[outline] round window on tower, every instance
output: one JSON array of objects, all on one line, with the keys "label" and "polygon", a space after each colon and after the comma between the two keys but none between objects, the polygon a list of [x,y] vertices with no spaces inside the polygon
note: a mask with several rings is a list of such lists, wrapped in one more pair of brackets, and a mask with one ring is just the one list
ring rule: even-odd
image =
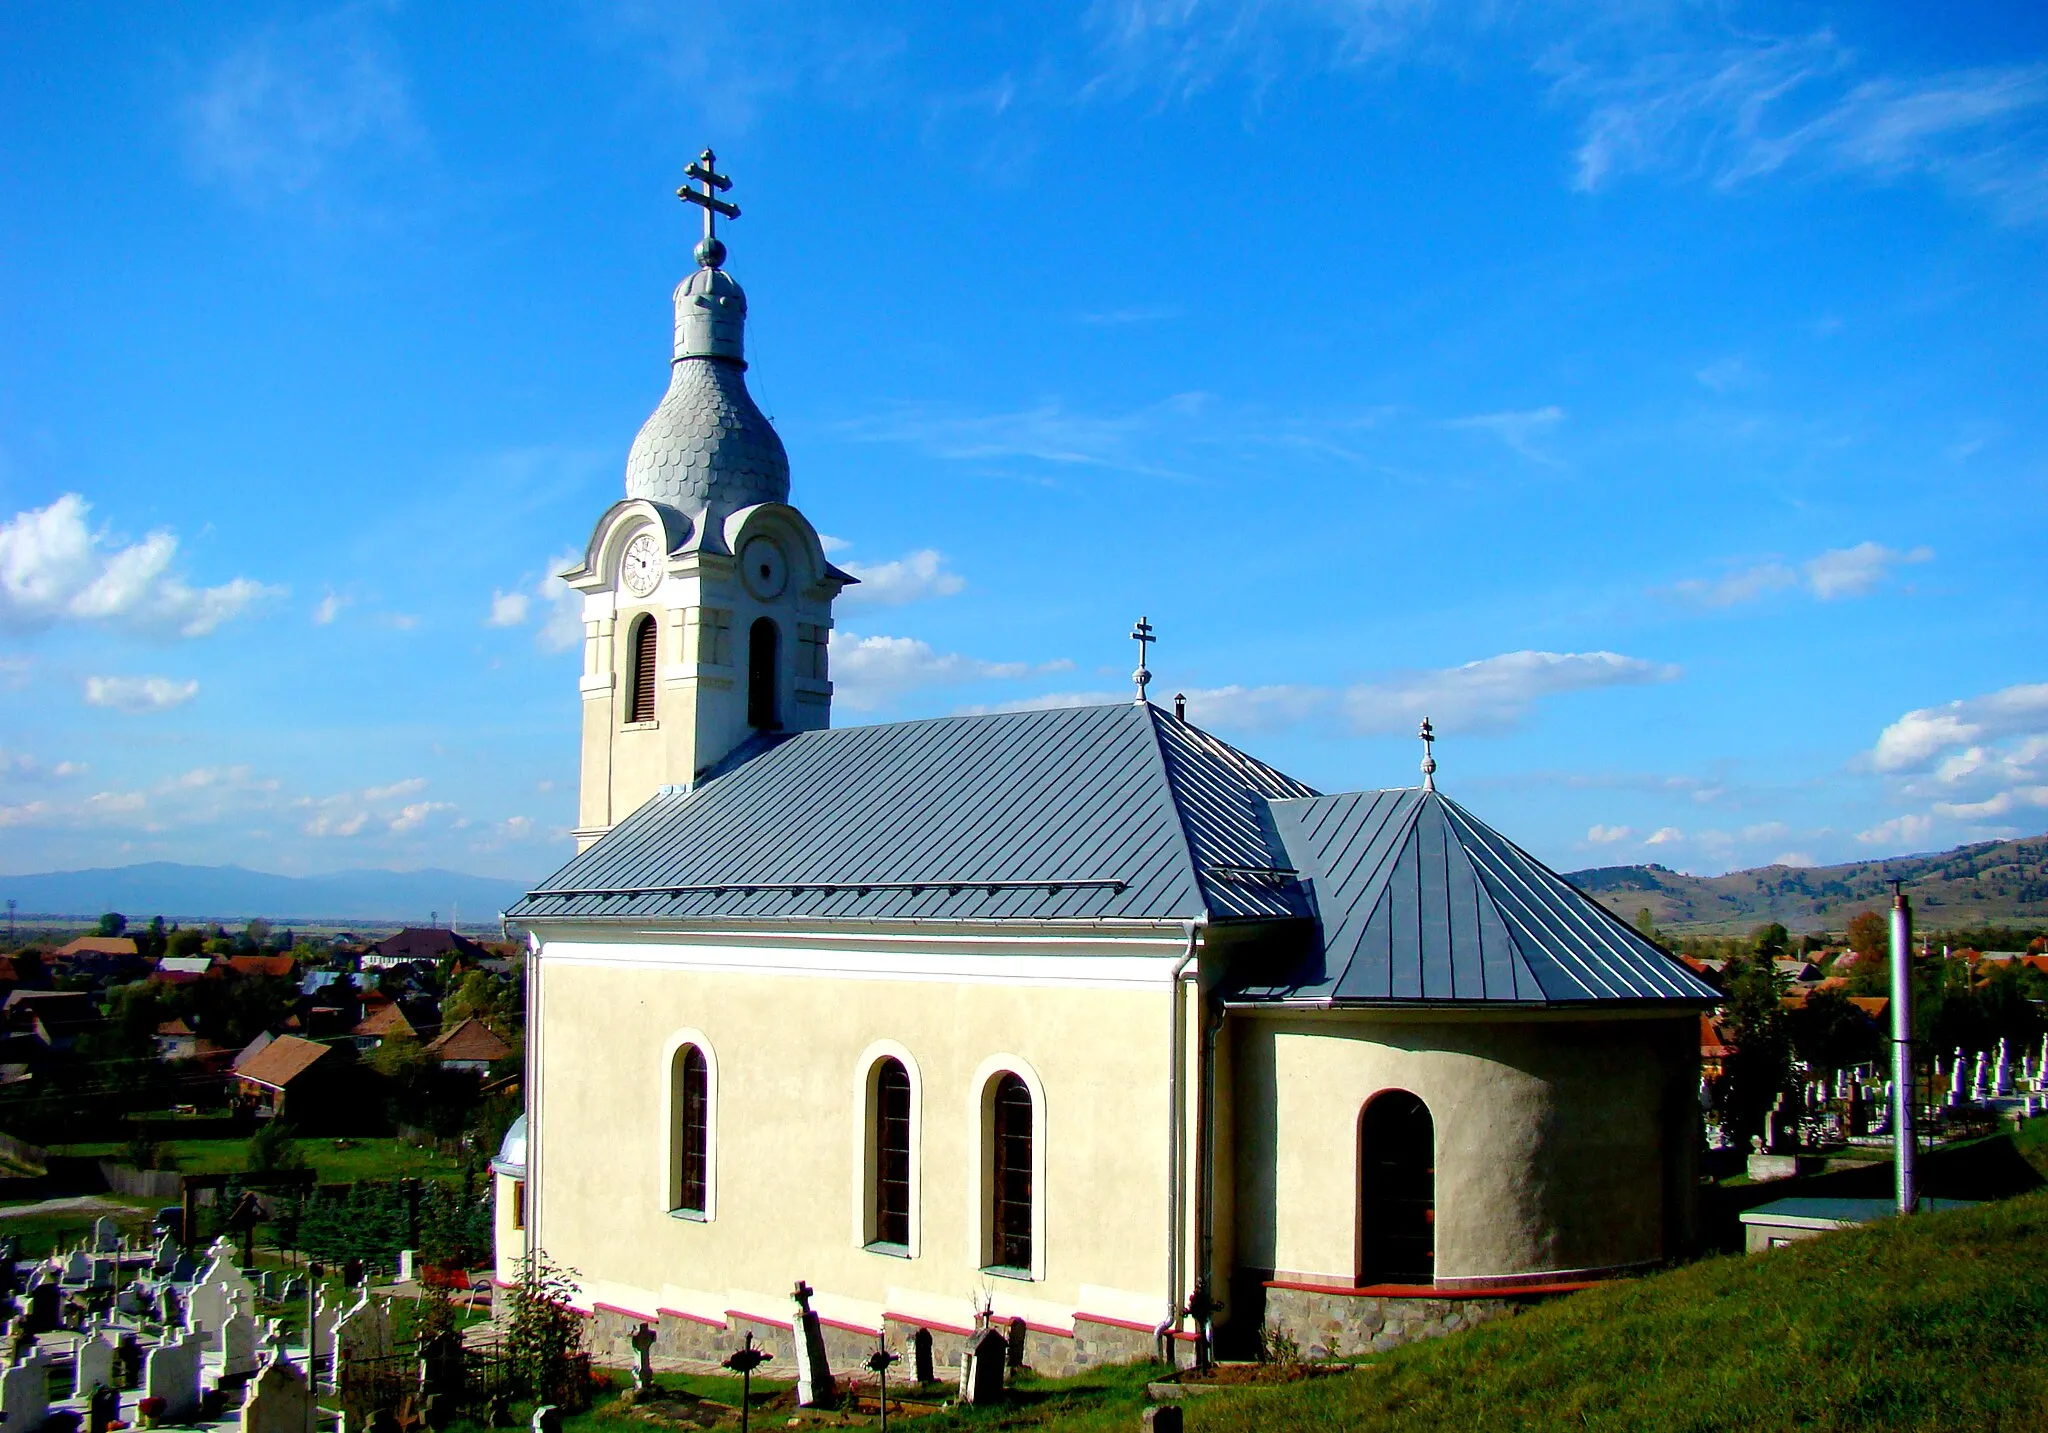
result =
[{"label": "round window on tower", "polygon": [[787,584],[788,572],[785,556],[774,540],[765,536],[756,536],[743,545],[740,555],[741,577],[748,591],[763,602],[781,596]]}]

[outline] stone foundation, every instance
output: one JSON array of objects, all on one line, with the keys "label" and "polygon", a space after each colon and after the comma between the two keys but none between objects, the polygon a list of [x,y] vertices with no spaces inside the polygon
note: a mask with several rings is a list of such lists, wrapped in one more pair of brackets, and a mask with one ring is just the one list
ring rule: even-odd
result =
[{"label": "stone foundation", "polygon": [[1488,1320],[1511,1315],[1533,1300],[1530,1296],[1443,1298],[1369,1295],[1345,1290],[1316,1291],[1270,1285],[1265,1290],[1264,1328],[1269,1334],[1280,1333],[1293,1339],[1306,1359],[1338,1358],[1382,1351],[1404,1344],[1456,1332]]}]

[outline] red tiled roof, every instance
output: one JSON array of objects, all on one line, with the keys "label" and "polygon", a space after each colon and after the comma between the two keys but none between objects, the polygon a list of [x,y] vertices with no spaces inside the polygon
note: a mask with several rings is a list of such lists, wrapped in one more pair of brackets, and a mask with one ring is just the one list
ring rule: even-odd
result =
[{"label": "red tiled roof", "polygon": [[406,1018],[402,1010],[395,1001],[369,1012],[353,1029],[354,1035],[383,1037],[395,1035],[416,1035],[417,1031]]},{"label": "red tiled roof", "polygon": [[236,1072],[238,1077],[281,1091],[322,1058],[330,1054],[328,1046],[294,1036],[284,1035],[278,1037],[239,1067]]},{"label": "red tiled roof", "polygon": [[228,964],[237,972],[245,976],[264,976],[276,978],[287,978],[294,974],[297,962],[291,955],[242,955],[229,958]]},{"label": "red tiled roof", "polygon": [[427,1046],[427,1052],[442,1061],[494,1061],[511,1055],[510,1047],[477,1018],[472,1016],[465,1019],[441,1035]]},{"label": "red tiled roof", "polygon": [[183,1018],[179,1017],[159,1024],[156,1031],[158,1036],[190,1036],[195,1033]]},{"label": "red tiled roof", "polygon": [[110,937],[89,936],[78,938],[51,953],[52,958],[63,958],[81,954],[134,955],[138,954],[135,940],[127,937]]}]

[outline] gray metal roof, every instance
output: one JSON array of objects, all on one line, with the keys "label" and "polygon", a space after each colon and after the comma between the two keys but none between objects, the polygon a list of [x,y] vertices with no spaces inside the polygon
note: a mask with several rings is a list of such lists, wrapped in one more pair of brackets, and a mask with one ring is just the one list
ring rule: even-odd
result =
[{"label": "gray metal roof", "polygon": [[655,796],[511,910],[510,918],[1043,919],[1220,920],[1307,916],[1307,907],[1263,816],[1265,799],[1311,797],[1313,790],[1150,705],[1122,704],[833,729],[793,735],[685,793]]},{"label": "gray metal roof", "polygon": [[1406,789],[1276,801],[1270,807],[1275,834],[1312,894],[1323,940],[1294,969],[1242,979],[1231,993],[1236,999],[1324,1004],[1366,1004],[1409,1001],[1562,1004],[1617,1001],[1716,1001],[1718,993],[1528,854],[1437,791]]}]

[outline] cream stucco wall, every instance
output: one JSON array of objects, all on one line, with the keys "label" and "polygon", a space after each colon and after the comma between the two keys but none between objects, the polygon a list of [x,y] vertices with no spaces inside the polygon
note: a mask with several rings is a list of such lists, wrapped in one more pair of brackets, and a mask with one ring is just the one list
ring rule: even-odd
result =
[{"label": "cream stucco wall", "polygon": [[522,1272],[525,1235],[515,1216],[521,1201],[519,1189],[523,1181],[501,1173],[494,1173],[494,1203],[495,1276],[500,1283],[509,1284],[518,1281]]},{"label": "cream stucco wall", "polygon": [[1696,1109],[1696,1018],[1626,1019],[1319,1012],[1255,1015],[1233,1012],[1225,1028],[1233,1079],[1235,1262],[1241,1267],[1321,1282],[1350,1283],[1357,1271],[1358,1119],[1366,1101],[1385,1089],[1408,1089],[1431,1109],[1437,1141],[1437,1279],[1483,1280],[1614,1268],[1666,1258],[1686,1242]]},{"label": "cream stucco wall", "polygon": [[[839,934],[550,940],[528,968],[536,1075],[530,1098],[528,1219],[538,1245],[580,1274],[588,1298],[652,1315],[661,1307],[721,1320],[729,1309],[786,1318],[791,1284],[810,1281],[824,1316],[873,1328],[888,1311],[964,1326],[979,1295],[992,1298],[997,1312],[1062,1327],[1078,1312],[1152,1325],[1167,1311],[1169,1064],[1173,1057],[1173,973],[1186,942],[1172,929],[1115,940]],[[1037,1277],[1027,1281],[983,1273],[977,1247],[984,1213],[981,1094],[1004,1068],[1016,1068],[1039,1095],[1035,1133],[1043,1159]],[[913,1258],[871,1251],[861,1246],[867,1064],[880,1052],[909,1057],[917,1089]],[[683,1039],[701,1039],[714,1065],[713,1193],[705,1220],[670,1214],[670,1065]]]}]

